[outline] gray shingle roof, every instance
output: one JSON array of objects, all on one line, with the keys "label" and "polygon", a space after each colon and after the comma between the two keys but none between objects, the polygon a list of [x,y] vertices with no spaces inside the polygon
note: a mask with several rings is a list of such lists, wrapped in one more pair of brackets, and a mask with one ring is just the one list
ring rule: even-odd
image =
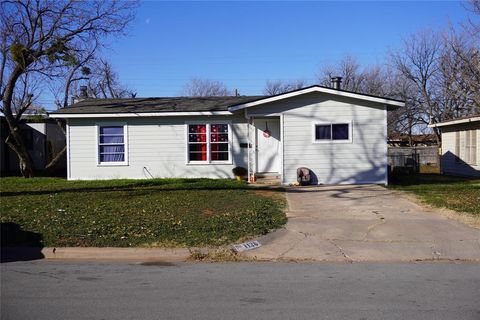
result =
[{"label": "gray shingle roof", "polygon": [[[255,101],[284,95],[298,91],[317,87],[331,90],[332,88],[314,85],[309,87],[303,88],[272,96],[238,96],[216,97],[169,97],[147,98],[106,99],[87,99],[69,106],[50,113],[51,114],[97,114],[120,113],[181,112],[197,112],[220,111],[228,111],[229,107],[236,106]],[[404,103],[404,101],[349,91],[336,89],[332,92],[341,92],[352,93],[357,96],[361,96],[385,99]]]},{"label": "gray shingle roof", "polygon": [[263,96],[230,96],[228,97],[176,97],[154,98],[138,98],[116,99],[87,99],[74,104],[68,107],[49,113],[52,114],[84,114],[107,113],[134,113],[157,112],[185,112],[216,111],[227,111],[229,106],[240,104],[263,98]]}]

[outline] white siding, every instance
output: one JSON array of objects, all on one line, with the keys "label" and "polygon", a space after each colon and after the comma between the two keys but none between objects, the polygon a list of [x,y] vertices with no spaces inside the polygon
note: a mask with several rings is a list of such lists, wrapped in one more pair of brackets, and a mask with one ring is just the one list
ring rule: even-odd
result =
[{"label": "white siding", "polygon": [[[196,177],[225,178],[232,177],[232,169],[237,166],[246,167],[246,149],[240,149],[240,143],[246,143],[246,121],[242,115],[237,117],[227,116],[203,117],[179,117],[125,118],[118,119],[118,123],[126,123],[128,127],[128,165],[110,166],[100,166],[97,162],[96,123],[102,123],[101,119],[69,119],[69,150],[70,166],[69,179],[105,179],[128,178],[173,177]],[[232,164],[186,164],[186,147],[185,122],[196,121],[200,123],[219,120],[231,121],[232,141]],[[104,122],[112,122],[111,118]]]},{"label": "white siding", "polygon": [[[386,183],[386,111],[384,106],[370,102],[362,102],[358,100],[336,97],[317,94],[311,94],[299,98],[281,101],[260,107],[248,113],[266,114],[282,112],[284,126],[283,130],[284,146],[283,150],[284,166],[284,183],[296,183],[296,170],[300,167],[307,167],[314,173],[315,182],[321,184]],[[352,122],[352,143],[313,143],[313,127],[314,122]]]},{"label": "white siding", "polygon": [[[447,174],[467,176],[480,176],[480,123],[476,123],[460,124],[442,127],[441,126],[442,134],[442,149],[441,168],[443,173]],[[464,147],[466,134],[466,130],[476,131],[476,163],[467,163],[465,156],[465,149]],[[459,137],[458,141],[460,144],[457,148],[457,133]]]},{"label": "white siding", "polygon": [[[237,166],[247,167],[247,149],[240,147],[240,143],[247,143],[247,124],[242,110],[232,116],[124,118],[117,120],[128,125],[128,166],[101,166],[97,164],[96,124],[101,119],[69,119],[69,154],[70,162],[69,179],[149,178],[150,174],[155,177],[196,177],[225,178],[232,177],[231,169]],[[248,109],[246,114],[259,116],[272,115],[281,116],[279,120],[284,125],[281,129],[283,141],[283,163],[282,170],[284,183],[296,183],[296,168],[307,167],[316,175],[314,182],[319,184],[386,183],[386,106],[376,103],[318,93],[311,93],[303,96],[270,103]],[[186,164],[185,124],[192,121],[205,122],[224,120],[231,122],[232,144],[232,164]],[[348,143],[314,143],[313,127],[314,122],[350,122],[351,126],[352,141]]]}]

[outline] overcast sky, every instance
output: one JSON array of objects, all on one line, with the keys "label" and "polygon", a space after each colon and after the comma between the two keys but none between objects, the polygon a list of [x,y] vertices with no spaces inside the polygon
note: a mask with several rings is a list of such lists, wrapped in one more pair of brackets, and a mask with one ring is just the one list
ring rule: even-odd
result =
[{"label": "overcast sky", "polygon": [[[402,39],[417,31],[427,29],[438,30],[447,27],[449,22],[457,24],[466,18],[467,12],[459,1],[438,1],[420,2],[414,1],[348,2],[172,2],[149,1],[141,3],[128,36],[110,41],[110,50],[105,53],[120,76],[121,80],[138,93],[137,97],[181,95],[184,85],[193,77],[208,78],[225,82],[230,89],[238,89],[242,95],[260,95],[267,80],[303,79],[310,83],[315,83],[315,76],[322,65],[334,63],[347,54],[354,56],[361,65],[383,63],[389,51],[401,45]],[[52,108],[46,93],[41,100],[46,107]]]}]

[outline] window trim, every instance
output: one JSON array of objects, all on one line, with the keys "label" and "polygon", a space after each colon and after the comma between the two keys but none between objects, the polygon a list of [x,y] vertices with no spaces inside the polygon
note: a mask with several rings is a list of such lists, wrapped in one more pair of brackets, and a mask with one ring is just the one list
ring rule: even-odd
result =
[{"label": "window trim", "polygon": [[[232,122],[229,120],[221,120],[209,121],[202,120],[198,121],[185,121],[185,139],[184,143],[185,149],[185,165],[204,165],[227,164],[233,164],[232,153],[233,144],[232,141]],[[189,125],[206,125],[207,145],[207,161],[189,161]],[[212,124],[224,124],[228,126],[228,154],[229,160],[223,160],[211,161],[211,149],[210,132]]]},{"label": "window trim", "polygon": [[477,133],[476,129],[472,129],[470,130],[465,130],[465,137],[464,150],[465,148],[464,154],[465,152],[464,162],[470,165],[476,166],[478,160],[476,156],[477,148]]},{"label": "window trim", "polygon": [[[348,121],[330,121],[332,122],[324,121],[316,121],[312,122],[312,143],[315,144],[339,144],[352,143],[353,141],[352,136],[353,138],[353,124],[351,120],[346,120]],[[332,134],[330,139],[328,141],[327,139],[323,140],[317,140],[316,137],[316,126],[319,125],[336,125],[339,124],[347,124],[349,133],[348,131],[349,136],[348,139],[342,140],[336,140],[332,139]]]},{"label": "window trim", "polygon": [[[97,167],[125,166],[129,166],[129,154],[128,149],[129,151],[128,142],[128,127],[127,123],[123,122],[99,122],[95,124],[96,132],[96,161]],[[100,128],[105,126],[123,126],[124,144],[124,161],[120,162],[101,162],[100,159]]]},{"label": "window trim", "polygon": [[455,135],[455,145],[454,143],[455,148],[454,152],[455,158],[455,162],[458,163],[461,161],[461,147],[460,143],[461,137],[461,133],[459,130],[455,130],[457,131],[454,131]]}]

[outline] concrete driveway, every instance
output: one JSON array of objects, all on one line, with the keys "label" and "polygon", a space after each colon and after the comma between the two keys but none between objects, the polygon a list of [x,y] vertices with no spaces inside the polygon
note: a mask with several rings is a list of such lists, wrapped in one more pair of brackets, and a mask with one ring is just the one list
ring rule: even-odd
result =
[{"label": "concrete driveway", "polygon": [[331,186],[292,188],[287,191],[288,208],[287,215],[289,219],[286,227],[258,239],[262,243],[263,247],[245,253],[259,259],[303,259],[321,261],[352,262],[367,261],[409,261],[432,260],[459,260],[480,261],[480,230],[446,218],[425,207],[414,203],[398,193],[375,185],[364,185],[360,186]]}]

